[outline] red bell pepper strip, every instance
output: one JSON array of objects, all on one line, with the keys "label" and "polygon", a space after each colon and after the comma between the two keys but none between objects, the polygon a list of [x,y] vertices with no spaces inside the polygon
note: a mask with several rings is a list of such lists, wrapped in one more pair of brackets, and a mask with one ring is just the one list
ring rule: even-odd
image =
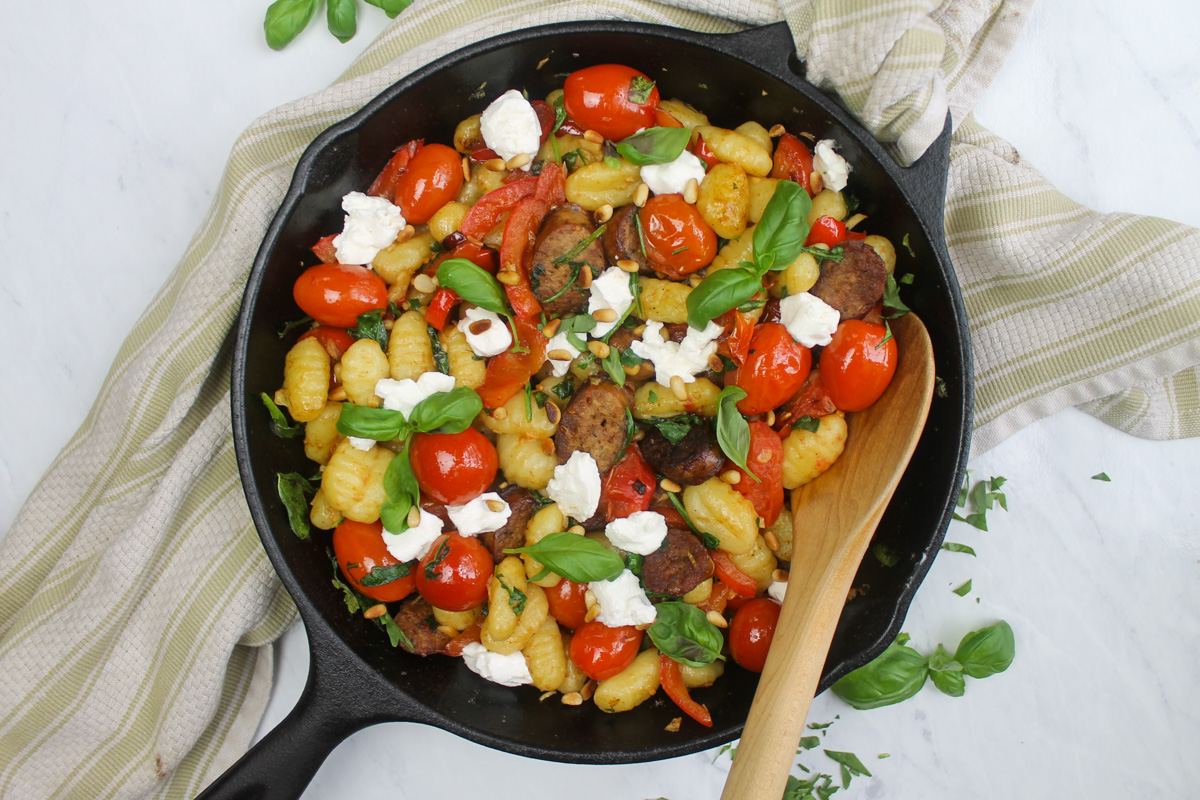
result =
[{"label": "red bell pepper strip", "polygon": [[488,161],[494,158],[499,158],[498,154],[493,149],[482,147],[474,150],[468,156],[472,162],[481,163]]},{"label": "red bell pepper strip", "polygon": [[383,197],[393,200],[400,176],[406,169],[409,162],[423,144],[423,139],[417,139],[409,142],[397,149],[395,153],[367,191],[368,196]]},{"label": "red bell pepper strip", "polygon": [[619,518],[625,518],[636,512],[648,510],[655,491],[656,479],[655,473],[645,462],[636,443],[631,443],[627,449],[623,458],[609,470],[604,481],[602,494],[606,502],[606,520],[610,522]]},{"label": "red bell pepper strip", "polygon": [[439,288],[430,301],[425,313],[426,322],[437,330],[442,331],[449,313],[462,299],[452,290],[444,288]]},{"label": "red bell pepper strip", "polygon": [[519,181],[501,186],[480,198],[471,208],[460,226],[460,231],[469,238],[479,240],[495,226],[505,212],[511,210],[520,202],[533,194],[538,182],[537,176],[530,176]]},{"label": "red bell pepper strip", "polygon": [[547,103],[541,100],[534,100],[530,103],[536,114],[541,128],[540,145],[545,143],[553,127],[556,116],[554,109]]},{"label": "red bell pepper strip", "polygon": [[334,245],[333,240],[340,234],[330,234],[320,239],[311,249],[323,263],[337,263],[336,249]]},{"label": "red bell pepper strip", "polygon": [[780,436],[763,421],[749,422],[750,442],[746,461],[757,478],[757,482],[739,467],[731,463],[729,467],[736,470],[742,477],[733,487],[753,503],[757,515],[762,517],[766,526],[774,524],[782,510],[784,495],[782,483],[783,445]]},{"label": "red bell pepper strip", "polygon": [[697,136],[696,140],[688,149],[706,164],[706,170],[714,166],[719,162],[715,155],[709,150],[701,136]]},{"label": "red bell pepper strip", "polygon": [[492,409],[502,406],[528,383],[529,379],[545,363],[547,339],[534,323],[517,317],[514,322],[524,352],[509,350],[492,358],[488,363],[483,384],[477,390],[485,408]]},{"label": "red bell pepper strip", "polygon": [[660,654],[660,682],[668,697],[683,711],[694,720],[707,727],[712,727],[712,720],[710,712],[705,705],[699,703],[691,698],[687,687],[684,683],[679,665],[666,654]]},{"label": "red bell pepper strip", "polygon": [[728,553],[718,549],[708,551],[714,562],[716,575],[724,585],[741,597],[753,598],[757,591],[757,581],[740,570],[733,562]]},{"label": "red bell pepper strip", "polygon": [[805,241],[805,246],[811,247],[816,244],[824,244],[831,248],[846,240],[864,240],[867,234],[848,231],[842,222],[833,217],[822,215],[815,220]]},{"label": "red bell pepper strip", "polygon": [[535,196],[549,204],[552,208],[566,202],[565,191],[565,172],[563,167],[559,164],[551,162],[545,164],[538,177],[538,182],[535,192]]}]

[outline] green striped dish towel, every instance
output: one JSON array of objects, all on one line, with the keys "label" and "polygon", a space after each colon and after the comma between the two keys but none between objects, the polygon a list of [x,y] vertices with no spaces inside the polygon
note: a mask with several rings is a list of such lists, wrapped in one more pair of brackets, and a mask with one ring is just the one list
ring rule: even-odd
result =
[{"label": "green striped dish towel", "polygon": [[1022,426],[1070,405],[1079,405],[1107,422],[1144,437],[1179,437],[1199,433],[1200,234],[1165,220],[1091,212],[1057,193],[1011,147],[973,122],[969,112],[1012,46],[1031,0],[707,0],[555,2],[551,0],[418,0],[331,89],[266,114],[238,139],[212,210],[173,275],[126,341],[87,420],[41,482],[0,547],[0,796],[19,798],[190,798],[232,763],[249,744],[270,692],[273,641],[296,617],[254,534],[237,477],[228,417],[230,334],[250,262],[303,149],[319,132],[410,71],[461,46],[510,29],[574,19],[635,19],[718,33],[787,19],[811,80],[841,97],[905,162],[917,158],[940,131],[947,109],[956,121],[946,220],[950,250],[965,293],[977,359],[976,451],[992,446]]}]

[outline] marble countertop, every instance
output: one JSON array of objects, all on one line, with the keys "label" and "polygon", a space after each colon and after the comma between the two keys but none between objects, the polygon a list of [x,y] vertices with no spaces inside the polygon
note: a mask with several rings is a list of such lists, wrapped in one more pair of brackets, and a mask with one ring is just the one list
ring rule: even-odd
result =
[{"label": "marble countertop", "polygon": [[[1071,409],[1031,426],[972,462],[973,477],[1005,476],[1009,510],[990,513],[988,533],[955,522],[947,538],[971,545],[978,555],[941,554],[910,609],[905,629],[924,652],[1002,618],[1015,629],[1018,657],[1006,673],[969,684],[959,699],[929,688],[900,705],[861,713],[828,694],[816,699],[810,720],[830,722],[822,747],[857,753],[875,776],[859,779],[839,798],[1194,797],[1200,784],[1200,668],[1200,518],[1192,501],[1200,468],[1200,440],[1158,443],[1134,439]],[[267,50],[260,33],[263,3],[174,4],[166,15],[131,0],[47,3],[4,10],[9,34],[0,49],[7,123],[0,131],[0,250],[0,339],[14,345],[4,360],[7,391],[0,394],[0,536],[51,460],[81,423],[125,334],[176,263],[208,209],[233,140],[259,113],[328,85],[388,22],[381,12],[361,5],[359,37],[341,46],[316,24],[282,54]],[[1142,2],[1134,14],[1120,0],[1065,1],[1036,5],[1022,39],[975,112],[980,122],[1011,141],[1067,194],[1099,210],[1143,212],[1200,225],[1200,62],[1194,56],[1200,6],[1175,0]],[[525,797],[565,794],[578,798],[717,798],[729,759],[709,753],[642,765],[595,767],[539,762],[491,751],[430,728],[388,723],[360,732],[339,746],[317,774],[305,798]],[[287,715],[303,687],[308,661],[304,631],[298,624],[280,641],[276,686],[259,735]],[[817,750],[800,759],[808,768],[836,774],[836,765]],[[970,578],[973,590],[962,598],[951,591]]]}]

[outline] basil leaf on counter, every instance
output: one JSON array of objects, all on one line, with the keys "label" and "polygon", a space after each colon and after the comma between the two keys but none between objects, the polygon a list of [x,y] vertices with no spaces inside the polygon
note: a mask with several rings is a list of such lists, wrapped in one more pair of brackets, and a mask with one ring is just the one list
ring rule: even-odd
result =
[{"label": "basil leaf on counter", "polygon": [[276,0],[267,9],[264,24],[264,31],[268,45],[275,50],[280,50],[292,41],[310,22],[317,8],[318,0]]},{"label": "basil leaf on counter", "polygon": [[736,406],[737,402],[746,397],[747,393],[742,388],[735,386],[726,386],[718,396],[718,411],[716,419],[715,433],[719,446],[726,456],[757,482],[761,482],[746,464],[749,452],[750,436],[749,425]]},{"label": "basil leaf on counter", "polygon": [[329,31],[342,43],[349,41],[355,35],[357,26],[355,0],[327,0],[327,23]]},{"label": "basil leaf on counter", "polygon": [[449,391],[436,393],[417,404],[411,413],[411,425],[417,432],[460,433],[470,426],[483,408],[482,400],[475,390],[461,385]]},{"label": "basil leaf on counter", "polygon": [[696,424],[704,424],[704,419],[695,413],[685,413],[667,417],[653,417],[643,421],[658,429],[661,434],[673,445],[679,444]]},{"label": "basil leaf on counter", "polygon": [[993,625],[967,634],[961,641],[954,656],[954,660],[960,663],[965,674],[974,678],[984,678],[1006,670],[1011,664],[1015,656],[1015,640],[1013,632],[1007,622],[1001,621]]},{"label": "basil leaf on counter", "polygon": [[930,678],[936,687],[945,694],[955,697],[963,696],[965,689],[965,679],[963,675],[962,665],[958,661],[953,659],[940,643],[929,661],[929,672]]},{"label": "basil leaf on counter", "polygon": [[639,166],[668,163],[677,159],[687,146],[691,135],[691,130],[687,128],[672,128],[655,126],[644,130],[626,138],[616,145],[617,152],[627,161]]},{"label": "basil leaf on counter", "polygon": [[970,593],[972,586],[972,582],[969,578],[967,581],[952,591],[958,596],[963,597]]},{"label": "basil leaf on counter", "polygon": [[687,297],[688,324],[698,330],[703,330],[709,321],[749,300],[762,289],[762,277],[744,269],[733,268],[719,270],[708,275]]},{"label": "basil leaf on counter", "polygon": [[782,180],[777,183],[774,191],[753,233],[753,247],[754,259],[760,275],[769,270],[781,270],[791,265],[799,255],[809,232],[807,217],[812,205],[810,195],[794,181]]},{"label": "basil leaf on counter", "polygon": [[623,572],[624,563],[618,555],[594,540],[570,532],[556,532],[545,536],[535,544],[519,548],[510,548],[503,551],[508,554],[526,553],[541,563],[549,570],[565,578],[580,583],[613,579]]},{"label": "basil leaf on counter", "polygon": [[412,0],[365,0],[368,4],[379,8],[385,11],[389,19],[393,19],[411,4]]},{"label": "basil leaf on counter", "polygon": [[972,556],[976,556],[976,554],[972,547],[961,543],[953,542],[944,542],[939,549],[955,552],[965,553]]},{"label": "basil leaf on counter", "polygon": [[405,442],[402,451],[392,459],[385,473],[384,482],[386,497],[381,507],[380,517],[386,530],[397,535],[409,529],[408,516],[410,510],[419,503],[419,486],[411,467],[410,454],[411,440]]},{"label": "basil leaf on counter", "polygon": [[401,563],[385,567],[381,566],[374,567],[360,579],[359,583],[365,587],[373,587],[386,585],[409,575],[410,569],[408,564]]},{"label": "basil leaf on counter", "polygon": [[306,540],[312,531],[309,524],[309,501],[316,491],[310,481],[297,473],[278,473],[277,478],[277,492],[286,509],[291,529],[298,538]]},{"label": "basil leaf on counter", "polygon": [[410,428],[402,413],[393,410],[363,406],[345,402],[342,406],[336,426],[338,432],[345,436],[372,439],[376,441],[391,441],[408,432]]},{"label": "basil leaf on counter", "polygon": [[260,397],[267,409],[270,416],[270,422],[272,433],[279,438],[293,438],[304,435],[305,425],[301,423],[289,424],[283,412],[270,396],[261,392]]},{"label": "basil leaf on counter", "polygon": [[383,310],[375,310],[358,315],[356,326],[347,331],[354,339],[371,339],[377,342],[385,353],[387,352],[389,337],[389,333],[384,326],[382,316]]},{"label": "basil leaf on counter", "polygon": [[708,620],[704,612],[695,606],[679,601],[667,601],[656,605],[656,620],[646,633],[660,651],[679,663],[698,668],[710,664],[721,656],[724,638],[720,630]]},{"label": "basil leaf on counter", "polygon": [[860,709],[870,709],[898,703],[913,696],[924,686],[928,673],[928,660],[916,650],[903,644],[899,636],[879,657],[838,680],[832,688],[835,694],[853,707]]},{"label": "basil leaf on counter", "polygon": [[467,259],[461,258],[452,258],[442,262],[437,271],[437,277],[441,286],[455,291],[461,298],[489,311],[507,316],[509,312],[503,287],[493,276]]}]

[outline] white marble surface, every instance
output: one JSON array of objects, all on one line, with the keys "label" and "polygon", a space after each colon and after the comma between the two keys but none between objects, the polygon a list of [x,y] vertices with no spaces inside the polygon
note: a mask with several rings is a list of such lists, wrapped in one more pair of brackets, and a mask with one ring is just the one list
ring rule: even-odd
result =
[{"label": "white marble surface", "polygon": [[[892,708],[857,713],[829,695],[817,699],[811,717],[823,723],[841,715],[825,739],[830,749],[856,751],[872,771],[839,798],[1188,797],[1200,794],[1200,667],[1200,526],[1194,500],[1200,441],[1156,443],[1130,438],[1072,410],[1027,429],[971,463],[977,476],[1005,475],[1011,512],[993,512],[987,534],[956,522],[948,538],[973,545],[979,557],[943,553],[917,596],[905,627],[924,651],[1002,617],[1016,630],[1018,656],[1008,673],[969,684],[963,698],[947,698],[928,686],[918,697]],[[331,83],[387,21],[367,8],[358,38],[343,46],[315,28],[282,54],[267,50],[259,32],[264,2],[173,3],[168,14],[128,0],[98,4],[69,0],[0,9],[7,34],[0,46],[0,94],[9,117],[0,132],[0,341],[8,341],[0,406],[0,531],[6,531],[21,502],[82,420],[121,341],[201,223],[236,134],[263,111]],[[1015,51],[976,111],[980,121],[1008,139],[1074,198],[1100,209],[1152,213],[1200,225],[1200,67],[1194,43],[1200,8],[1183,0],[1063,2],[1038,4]],[[729,763],[706,754],[644,765],[592,768],[535,762],[487,750],[434,729],[394,723],[362,731],[337,748],[315,778],[305,798],[523,797],[568,794],[576,798],[716,798]],[[308,660],[304,632],[296,626],[281,642],[277,684],[263,730],[285,716],[302,689]],[[824,755],[802,759],[818,770],[835,771]],[[964,599],[950,591],[970,577],[975,591]],[[520,768],[520,787],[494,781]],[[1111,484],[1089,479],[1104,470]]]}]

